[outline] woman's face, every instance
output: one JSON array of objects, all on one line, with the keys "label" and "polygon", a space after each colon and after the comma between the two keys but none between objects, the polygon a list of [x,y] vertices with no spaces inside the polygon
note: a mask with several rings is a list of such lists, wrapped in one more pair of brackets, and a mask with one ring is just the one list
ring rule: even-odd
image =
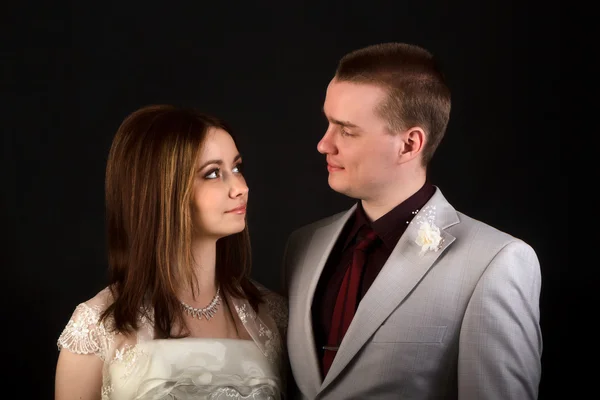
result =
[{"label": "woman's face", "polygon": [[240,232],[245,228],[246,205],[248,200],[248,188],[241,172],[241,157],[231,136],[224,130],[217,128],[211,128],[208,132],[197,162],[192,191],[191,206],[195,238],[219,238]]}]

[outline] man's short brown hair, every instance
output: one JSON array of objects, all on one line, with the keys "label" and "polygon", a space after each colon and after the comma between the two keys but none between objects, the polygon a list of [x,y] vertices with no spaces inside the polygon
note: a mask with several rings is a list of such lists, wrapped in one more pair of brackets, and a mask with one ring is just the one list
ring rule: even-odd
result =
[{"label": "man's short brown hair", "polygon": [[372,84],[382,87],[388,92],[388,97],[377,109],[381,116],[388,121],[390,131],[395,132],[417,126],[425,130],[426,140],[422,153],[423,166],[428,164],[445,133],[449,118],[451,106],[451,95],[437,62],[429,51],[415,45],[400,43],[383,43],[369,46],[349,53],[340,60],[335,76],[337,80],[357,83]]}]

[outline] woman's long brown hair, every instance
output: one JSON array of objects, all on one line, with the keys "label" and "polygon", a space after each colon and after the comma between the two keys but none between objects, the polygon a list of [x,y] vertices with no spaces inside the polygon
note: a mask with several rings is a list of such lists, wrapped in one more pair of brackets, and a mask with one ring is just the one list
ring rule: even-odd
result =
[{"label": "woman's long brown hair", "polygon": [[[182,310],[176,294],[177,288],[186,285],[195,287],[191,248],[193,230],[190,205],[194,173],[198,156],[209,129],[220,128],[231,134],[231,130],[223,120],[196,111],[168,105],[154,105],[142,108],[129,115],[118,128],[111,147],[107,163],[105,187],[109,270],[109,287],[115,300],[103,314],[102,318],[113,316],[115,330],[122,333],[134,332],[138,329],[141,317],[152,317],[156,338],[171,338],[173,325],[184,326]],[[246,298],[255,309],[262,300],[260,292],[249,280],[251,261],[249,236],[247,226],[242,232],[225,237],[217,241],[216,278],[223,291],[235,297]]]}]

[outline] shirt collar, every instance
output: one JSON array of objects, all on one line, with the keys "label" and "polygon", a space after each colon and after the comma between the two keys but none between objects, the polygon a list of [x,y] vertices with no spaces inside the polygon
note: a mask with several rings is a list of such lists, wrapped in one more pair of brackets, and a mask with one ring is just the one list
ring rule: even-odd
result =
[{"label": "shirt collar", "polygon": [[371,222],[364,211],[361,201],[358,203],[355,211],[353,224],[343,248],[346,249],[354,240],[360,229],[364,226],[372,228],[387,248],[391,251],[396,245],[407,226],[421,208],[426,204],[436,191],[435,187],[427,181],[419,190],[403,202],[375,221]]}]

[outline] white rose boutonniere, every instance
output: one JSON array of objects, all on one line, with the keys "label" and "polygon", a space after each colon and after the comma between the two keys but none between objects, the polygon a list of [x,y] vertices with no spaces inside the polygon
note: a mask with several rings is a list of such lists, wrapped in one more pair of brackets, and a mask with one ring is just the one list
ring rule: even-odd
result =
[{"label": "white rose boutonniere", "polygon": [[426,252],[432,250],[438,252],[442,239],[439,228],[432,223],[425,221],[420,224],[420,225],[415,243],[421,247],[420,255],[422,255]]}]

